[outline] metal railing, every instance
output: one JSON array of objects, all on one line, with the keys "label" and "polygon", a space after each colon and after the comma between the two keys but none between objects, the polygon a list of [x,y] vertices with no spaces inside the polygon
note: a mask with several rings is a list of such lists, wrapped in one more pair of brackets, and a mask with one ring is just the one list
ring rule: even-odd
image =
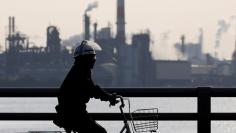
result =
[{"label": "metal railing", "polygon": [[[120,95],[127,97],[197,97],[197,109],[198,109],[196,113],[159,113],[158,116],[159,120],[164,121],[197,121],[197,125],[198,133],[211,133],[211,120],[236,120],[236,113],[211,113],[211,97],[236,97],[236,88],[207,88],[201,87],[203,88],[125,88],[118,88],[104,89],[109,92],[114,92]],[[0,97],[19,97],[17,98],[24,97],[56,97],[59,90],[56,88],[0,88]],[[55,113],[0,113],[0,120],[51,120],[55,117]],[[122,120],[121,114],[117,113],[91,113],[94,119],[99,120],[113,121],[118,120]],[[125,115],[129,118],[128,114]]]}]

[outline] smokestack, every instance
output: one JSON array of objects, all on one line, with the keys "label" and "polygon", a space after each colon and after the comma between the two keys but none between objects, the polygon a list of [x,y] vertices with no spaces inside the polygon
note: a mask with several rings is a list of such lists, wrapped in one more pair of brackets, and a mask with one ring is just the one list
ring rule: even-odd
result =
[{"label": "smokestack", "polygon": [[235,46],[234,53],[236,53],[236,37],[235,40]]},{"label": "smokestack", "polygon": [[14,35],[15,31],[15,17],[12,17],[12,32]]},{"label": "smokestack", "polygon": [[97,23],[94,23],[94,41],[98,40],[97,39]]},{"label": "smokestack", "polygon": [[117,0],[117,32],[116,39],[117,39],[122,42],[125,43],[125,5],[124,0]]},{"label": "smokestack", "polygon": [[29,38],[27,38],[26,47],[28,53],[29,47]]},{"label": "smokestack", "polygon": [[202,52],[203,38],[203,29],[201,28],[199,29],[200,33],[199,38],[199,43],[201,52]]},{"label": "smokestack", "polygon": [[9,36],[11,36],[11,17],[9,17]]},{"label": "smokestack", "polygon": [[185,36],[183,34],[181,37],[181,51],[184,56],[185,53]]},{"label": "smokestack", "polygon": [[236,16],[233,16],[233,19],[235,19],[235,52],[236,50]]},{"label": "smokestack", "polygon": [[88,15],[86,14],[88,13],[85,13],[84,18],[85,19],[84,22],[85,22],[84,25],[84,31],[85,29],[84,34],[85,32],[84,38],[85,40],[89,40],[90,38],[90,28],[89,30],[90,26],[90,19]]}]

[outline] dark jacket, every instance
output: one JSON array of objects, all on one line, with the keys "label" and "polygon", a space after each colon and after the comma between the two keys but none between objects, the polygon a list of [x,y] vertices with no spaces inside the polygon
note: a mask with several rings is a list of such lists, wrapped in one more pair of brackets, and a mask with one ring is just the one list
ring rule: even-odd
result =
[{"label": "dark jacket", "polygon": [[57,118],[56,122],[59,121],[63,121],[64,123],[55,123],[55,121],[53,122],[57,125],[62,126],[60,127],[65,127],[65,124],[66,123],[68,123],[68,121],[74,121],[73,119],[79,120],[83,120],[90,119],[86,110],[86,103],[88,103],[89,99],[92,98],[100,99],[103,101],[108,101],[111,94],[108,93],[104,91],[98,86],[94,84],[91,78],[91,69],[90,69],[79,64],[74,64],[71,69],[67,75],[60,88],[58,99],[59,104],[56,108],[57,112]]}]

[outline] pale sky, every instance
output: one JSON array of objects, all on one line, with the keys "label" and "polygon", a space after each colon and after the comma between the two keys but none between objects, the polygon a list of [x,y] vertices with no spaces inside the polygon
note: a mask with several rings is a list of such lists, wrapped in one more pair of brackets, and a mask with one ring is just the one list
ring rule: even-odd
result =
[{"label": "pale sky", "polygon": [[[181,34],[186,34],[186,42],[197,42],[199,28],[203,28],[204,32],[204,52],[209,52],[214,53],[214,51],[218,51],[219,57],[228,59],[230,58],[234,49],[235,27],[235,20],[229,18],[236,15],[236,0],[125,0],[126,16],[126,31],[129,36],[133,33],[137,33],[145,30],[150,29],[152,37],[155,43],[153,45],[157,56],[163,57],[169,59],[174,58],[172,44],[179,42]],[[117,0],[4,0],[0,0],[0,44],[4,47],[4,38],[6,37],[8,21],[8,16],[15,16],[17,29],[31,37],[31,41],[33,41],[38,45],[45,46],[46,38],[46,27],[51,24],[57,26],[60,30],[61,38],[64,39],[76,34],[80,34],[83,30],[83,14],[89,3],[92,3],[98,1],[98,8],[90,12],[92,22],[98,21],[98,28],[105,26],[110,22],[113,26],[114,33],[116,30],[116,6]],[[218,28],[218,21],[222,19],[231,24],[227,32],[223,33],[221,37],[221,42],[219,48],[214,49],[215,45],[216,35]],[[168,40],[161,39],[164,33],[169,33]],[[165,45],[162,44],[166,41]]]}]

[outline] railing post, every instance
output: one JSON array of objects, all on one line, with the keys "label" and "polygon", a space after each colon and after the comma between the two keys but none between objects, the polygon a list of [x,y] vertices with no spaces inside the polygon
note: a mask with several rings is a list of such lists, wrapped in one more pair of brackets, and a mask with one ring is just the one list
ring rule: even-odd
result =
[{"label": "railing post", "polygon": [[210,88],[204,87],[200,87],[202,88],[198,88],[198,133],[211,133],[211,120],[210,116],[211,112],[211,103]]}]

